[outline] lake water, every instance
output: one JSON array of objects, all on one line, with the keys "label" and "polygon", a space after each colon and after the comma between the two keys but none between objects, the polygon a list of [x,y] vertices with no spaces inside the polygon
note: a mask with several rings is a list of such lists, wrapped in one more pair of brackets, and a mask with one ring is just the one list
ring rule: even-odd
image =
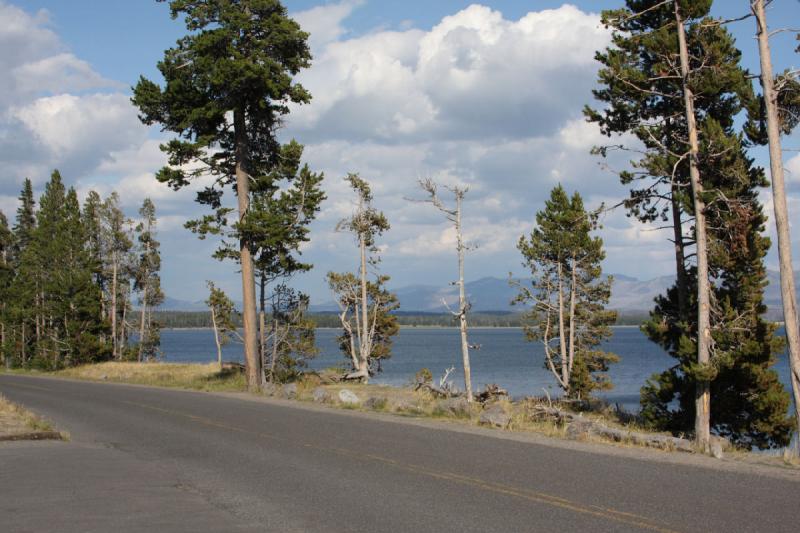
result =
[{"label": "lake water", "polygon": [[[558,388],[552,375],[543,366],[544,357],[541,344],[526,341],[520,328],[475,328],[470,330],[470,343],[481,345],[480,350],[470,350],[474,390],[481,390],[485,384],[495,383],[508,390],[512,396],[543,395],[545,389],[553,396],[558,395]],[[403,385],[409,383],[420,368],[428,367],[436,378],[452,365],[457,369],[451,374],[453,383],[463,389],[459,330],[454,328],[403,328],[395,339],[391,359],[383,363],[383,371],[374,378],[373,382],[392,385]],[[613,365],[609,373],[615,388],[601,395],[613,403],[620,403],[629,410],[638,410],[639,390],[649,376],[670,367],[675,361],[634,327],[615,327],[613,336],[603,348],[620,356],[621,362]],[[212,329],[178,330],[162,330],[162,347],[165,362],[209,362],[217,360]],[[320,369],[347,363],[334,340],[340,331],[336,329],[317,329],[316,338],[320,353],[311,363],[311,368]],[[232,343],[224,348],[224,360],[243,361],[242,345]],[[775,367],[788,391],[790,386],[789,379],[788,358],[783,354]]]}]

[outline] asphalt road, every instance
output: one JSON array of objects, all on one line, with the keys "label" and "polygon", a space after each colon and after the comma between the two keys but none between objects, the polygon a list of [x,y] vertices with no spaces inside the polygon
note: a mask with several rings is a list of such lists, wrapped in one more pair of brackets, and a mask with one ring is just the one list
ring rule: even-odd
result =
[{"label": "asphalt road", "polygon": [[727,531],[800,531],[800,477],[767,475],[638,458],[623,454],[497,438],[476,432],[464,432],[339,411],[199,393],[19,376],[0,375],[0,393],[48,418],[72,436],[69,442],[0,444],[0,528],[3,532],[278,531],[419,532],[432,531]]}]

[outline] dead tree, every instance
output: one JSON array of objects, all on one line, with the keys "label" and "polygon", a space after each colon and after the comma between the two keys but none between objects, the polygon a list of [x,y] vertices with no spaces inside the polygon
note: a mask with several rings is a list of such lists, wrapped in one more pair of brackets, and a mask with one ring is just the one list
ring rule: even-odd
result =
[{"label": "dead tree", "polygon": [[455,197],[455,206],[451,208],[446,206],[438,195],[438,185],[431,179],[419,180],[420,187],[430,196],[426,201],[430,203],[446,216],[448,221],[452,223],[456,232],[458,263],[458,281],[454,283],[459,289],[459,307],[457,311],[450,311],[459,323],[465,386],[468,403],[473,401],[468,335],[467,314],[471,306],[466,298],[464,276],[464,264],[465,254],[468,248],[464,241],[462,226],[462,209],[464,196],[468,191],[468,187],[445,187]]},{"label": "dead tree", "polygon": [[[674,5],[679,48],[679,52],[684,98],[685,113],[689,137],[689,152],[690,180],[692,188],[695,217],[695,233],[697,268],[697,298],[698,308],[697,359],[698,365],[708,366],[710,362],[711,327],[710,322],[710,285],[709,281],[707,237],[705,214],[706,208],[703,197],[703,187],[699,171],[699,144],[693,93],[689,83],[690,73],[689,57],[685,32],[684,21],[680,8],[680,2],[675,1]],[[698,379],[695,397],[695,434],[698,445],[705,451],[710,450],[710,382]]]},{"label": "dead tree", "polygon": [[765,0],[751,0],[751,10],[756,19],[761,69],[761,81],[766,112],[774,211],[777,233],[782,301],[786,335],[788,344],[795,413],[798,428],[800,428],[800,335],[792,260],[789,222],[784,180],[783,157],[781,142],[781,126],[779,114],[778,99],[773,73],[769,40],[770,36],[765,13]]}]

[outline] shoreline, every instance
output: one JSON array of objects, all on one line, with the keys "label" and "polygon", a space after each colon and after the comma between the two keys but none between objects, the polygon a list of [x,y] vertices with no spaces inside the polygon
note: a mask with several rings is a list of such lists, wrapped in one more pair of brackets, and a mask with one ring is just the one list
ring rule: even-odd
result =
[{"label": "shoreline", "polygon": [[[410,325],[399,325],[400,329],[419,329],[434,330],[438,329],[445,330],[459,330],[458,326]],[[470,326],[468,330],[523,330],[524,326]],[[190,326],[186,327],[163,327],[160,331],[198,331],[213,330],[211,326],[204,327],[198,326]],[[612,325],[610,329],[622,329],[639,328],[641,325]],[[317,330],[341,330],[341,327],[326,327],[320,326],[314,328]],[[241,330],[242,328],[236,328]]]}]

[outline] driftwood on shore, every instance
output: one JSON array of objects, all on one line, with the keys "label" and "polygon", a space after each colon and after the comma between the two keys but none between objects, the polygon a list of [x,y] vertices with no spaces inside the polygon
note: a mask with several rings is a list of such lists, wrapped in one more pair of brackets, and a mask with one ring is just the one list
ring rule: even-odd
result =
[{"label": "driftwood on shore", "polygon": [[484,390],[476,395],[476,400],[483,404],[484,404],[503,399],[508,399],[509,395],[508,391],[499,387],[497,384],[488,384]]},{"label": "driftwood on shore", "polygon": [[245,365],[237,362],[226,361],[221,363],[221,371],[226,372],[238,372],[243,374],[246,368]]},{"label": "driftwood on shore", "polygon": [[464,394],[449,388],[441,387],[429,381],[417,381],[414,387],[414,391],[424,390],[430,392],[435,398],[449,398],[462,396]]},{"label": "driftwood on shore", "polygon": [[593,436],[617,442],[626,442],[636,445],[661,449],[694,452],[693,443],[687,439],[667,435],[636,431],[628,429],[611,427],[596,421],[551,405],[535,404],[528,408],[528,416],[533,420],[551,420],[560,425],[566,425],[566,436],[571,439],[578,440]]}]

